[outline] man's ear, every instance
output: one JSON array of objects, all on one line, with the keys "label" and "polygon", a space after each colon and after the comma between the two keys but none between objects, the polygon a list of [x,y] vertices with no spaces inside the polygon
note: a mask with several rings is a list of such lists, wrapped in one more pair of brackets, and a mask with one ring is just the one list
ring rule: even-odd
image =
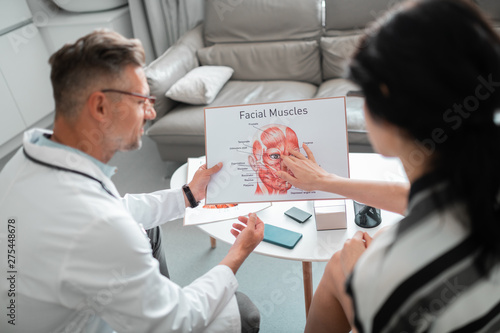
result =
[{"label": "man's ear", "polygon": [[92,93],[89,97],[87,101],[87,108],[89,111],[90,116],[99,122],[105,122],[109,117],[111,109],[110,106],[109,99],[106,98],[105,94],[99,91],[97,91]]}]

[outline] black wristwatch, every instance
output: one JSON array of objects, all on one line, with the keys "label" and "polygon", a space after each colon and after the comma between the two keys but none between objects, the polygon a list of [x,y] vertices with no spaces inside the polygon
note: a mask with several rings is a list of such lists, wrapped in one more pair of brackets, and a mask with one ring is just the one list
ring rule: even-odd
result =
[{"label": "black wristwatch", "polygon": [[200,202],[195,200],[194,196],[189,187],[186,183],[185,185],[182,186],[182,188],[187,198],[191,208],[194,208],[198,206]]}]

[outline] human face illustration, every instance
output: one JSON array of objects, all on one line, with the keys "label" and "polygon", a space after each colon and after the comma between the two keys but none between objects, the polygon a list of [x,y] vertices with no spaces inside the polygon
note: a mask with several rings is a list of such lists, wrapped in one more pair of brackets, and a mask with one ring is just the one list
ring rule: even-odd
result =
[{"label": "human face illustration", "polygon": [[261,182],[264,184],[264,188],[258,186],[255,193],[284,194],[291,188],[291,185],[276,175],[278,171],[291,171],[286,170],[282,166],[282,157],[290,155],[290,151],[298,151],[299,147],[297,135],[291,128],[283,125],[269,125],[260,129],[263,131],[254,139],[253,146],[253,154],[249,158],[250,165],[257,173]]}]

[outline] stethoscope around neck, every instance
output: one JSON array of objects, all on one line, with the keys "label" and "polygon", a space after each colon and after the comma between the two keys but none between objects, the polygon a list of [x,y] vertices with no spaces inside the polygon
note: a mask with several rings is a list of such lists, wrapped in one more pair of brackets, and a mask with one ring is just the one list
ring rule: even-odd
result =
[{"label": "stethoscope around neck", "polygon": [[23,152],[26,157],[31,161],[40,165],[62,171],[65,171],[77,174],[83,176],[99,183],[104,190],[110,195],[115,198],[117,198],[106,186],[102,181],[92,176],[82,172],[59,166],[53,165],[37,159],[28,154],[24,148],[23,146]]}]

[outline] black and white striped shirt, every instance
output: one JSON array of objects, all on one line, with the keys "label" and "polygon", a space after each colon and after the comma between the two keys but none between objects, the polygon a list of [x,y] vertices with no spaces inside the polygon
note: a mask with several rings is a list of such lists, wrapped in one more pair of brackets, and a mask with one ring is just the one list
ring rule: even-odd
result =
[{"label": "black and white striped shirt", "polygon": [[439,205],[445,184],[435,185],[435,178],[430,175],[417,180],[412,186],[407,215],[400,223],[378,237],[358,262],[347,283],[347,290],[353,299],[355,312],[355,324],[358,332],[433,332],[437,333],[452,332],[500,332],[500,268],[498,264],[488,276],[481,276],[473,264],[473,260],[478,251],[477,242],[472,241],[469,230],[459,219],[465,216],[464,208],[456,204]]}]

